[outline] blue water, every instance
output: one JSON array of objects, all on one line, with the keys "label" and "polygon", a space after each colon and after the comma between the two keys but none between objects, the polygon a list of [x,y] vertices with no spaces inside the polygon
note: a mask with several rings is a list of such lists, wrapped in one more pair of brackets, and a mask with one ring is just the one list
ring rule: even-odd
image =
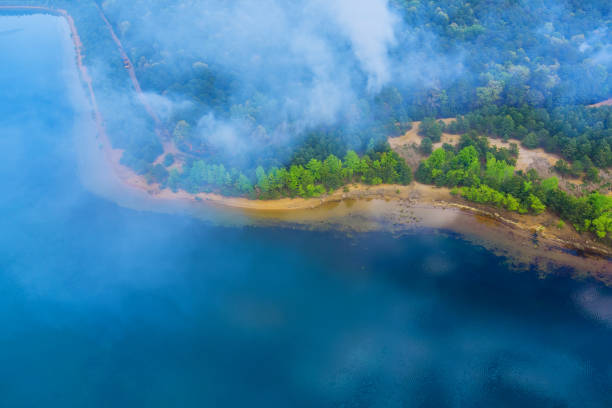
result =
[{"label": "blue water", "polygon": [[340,233],[257,228],[223,228],[178,215],[166,215],[123,208],[90,192],[81,184],[74,133],[77,117],[67,82],[66,31],[60,19],[48,16],[0,17],[0,31],[20,29],[0,38],[0,407],[600,407],[612,407],[612,292],[593,283],[573,281],[562,277],[538,278],[538,271],[516,272],[508,270],[504,260],[453,235],[424,231],[399,238],[383,233],[359,234],[350,238]]}]

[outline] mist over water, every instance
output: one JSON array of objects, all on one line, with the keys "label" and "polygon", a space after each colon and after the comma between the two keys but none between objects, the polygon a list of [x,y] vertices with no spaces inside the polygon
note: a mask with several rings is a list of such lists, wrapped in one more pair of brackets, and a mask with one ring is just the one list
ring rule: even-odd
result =
[{"label": "mist over water", "polygon": [[447,406],[604,407],[612,406],[612,319],[609,312],[612,295],[609,289],[560,277],[538,278],[538,271],[512,272],[501,259],[452,235],[428,230],[399,238],[383,233],[361,234],[349,237],[341,233],[297,231],[289,229],[225,228],[178,215],[166,215],[123,208],[83,187],[74,141],[80,137],[83,108],[74,106],[68,32],[61,18],[46,16],[0,17],[0,53],[0,325],[0,406],[100,407],[147,406],[363,407],[404,406],[443,407]]}]

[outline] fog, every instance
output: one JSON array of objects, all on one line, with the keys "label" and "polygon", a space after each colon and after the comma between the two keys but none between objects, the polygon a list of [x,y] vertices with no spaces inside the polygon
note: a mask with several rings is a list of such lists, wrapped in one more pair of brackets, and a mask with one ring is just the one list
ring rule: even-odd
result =
[{"label": "fog", "polygon": [[[463,405],[495,406],[499,401],[522,406],[607,406],[610,399],[609,326],[610,290],[595,285],[508,271],[504,260],[445,233],[421,232],[400,237],[385,233],[353,234],[270,228],[226,228],[205,224],[188,217],[148,212],[143,194],[133,199],[145,204],[136,207],[124,190],[116,190],[92,128],[90,112],[73,63],[71,45],[64,21],[52,16],[13,18],[10,23],[27,29],[0,45],[2,96],[0,100],[0,184],[3,193],[0,199],[0,314],[2,406],[280,406],[399,406],[411,403],[428,406]],[[123,127],[151,127],[144,118],[130,122],[130,109],[137,105],[132,95],[102,88],[100,103],[113,108]],[[230,138],[235,122],[209,112],[199,118],[198,128]],[[151,93],[149,99],[164,119],[194,103]],[[386,73],[364,59],[360,93],[373,92]],[[104,66],[91,64],[93,76],[110,75]],[[389,72],[397,68],[387,61]]]},{"label": "fog", "polygon": [[214,86],[221,89],[226,100],[220,106],[207,106],[206,102],[186,100],[183,91],[171,87],[163,95],[149,94],[149,99],[165,112],[171,126],[178,120],[192,117],[196,111],[200,119],[191,119],[195,130],[221,158],[227,155],[262,154],[261,149],[273,146],[279,156],[283,156],[283,147],[292,146],[305,131],[317,128],[342,125],[349,147],[360,149],[363,142],[355,135],[371,125],[376,113],[363,106],[362,100],[374,98],[387,86],[402,88],[425,84],[432,86],[455,77],[463,71],[461,53],[442,54],[437,48],[437,36],[425,28],[408,26],[386,0],[329,1],[315,0],[304,2],[271,0],[257,1],[182,1],[152,5],[147,2],[125,2],[110,0],[103,2],[103,9],[117,25],[138,70],[146,73],[145,77],[156,76],[151,82],[170,83],[169,76],[180,81],[186,77],[214,79]]},{"label": "fog", "polygon": [[[371,139],[378,141],[399,134],[410,119],[420,119],[426,115],[457,115],[490,103],[500,96],[524,91],[527,102],[536,105],[564,103],[592,103],[605,96],[611,81],[605,73],[611,63],[610,34],[604,18],[589,20],[574,12],[570,3],[560,0],[540,1],[532,6],[520,2],[506,6],[501,2],[473,4],[478,24],[468,22],[475,16],[464,12],[462,4],[427,5],[416,2],[412,6],[389,0],[338,0],[334,1],[240,0],[179,0],[167,2],[105,0],[100,5],[117,30],[148,92],[148,98],[164,117],[171,134],[178,120],[186,120],[194,137],[209,148],[214,162],[287,165],[293,150],[309,131],[334,129],[334,137],[348,147],[363,152]],[[523,21],[524,29],[517,34],[503,25]],[[384,121],[397,123],[397,129],[381,128]],[[486,41],[480,45],[477,32],[487,32]],[[507,46],[519,38],[516,48]],[[114,106],[106,107],[114,117]]]}]

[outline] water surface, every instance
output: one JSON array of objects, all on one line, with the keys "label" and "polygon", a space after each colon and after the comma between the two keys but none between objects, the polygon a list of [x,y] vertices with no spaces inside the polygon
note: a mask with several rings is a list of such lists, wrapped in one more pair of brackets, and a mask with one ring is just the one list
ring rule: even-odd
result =
[{"label": "water surface", "polygon": [[124,208],[86,189],[76,147],[87,134],[82,125],[86,111],[80,100],[66,24],[56,16],[0,17],[0,77],[0,392],[0,407],[200,407],[204,406],[321,407],[446,407],[611,407],[612,399],[612,292],[593,283],[571,281],[562,275],[540,279],[537,271],[513,272],[502,259],[451,234],[425,230],[399,238],[383,233],[355,234],[299,231],[280,228],[226,228],[178,215],[168,215]]}]

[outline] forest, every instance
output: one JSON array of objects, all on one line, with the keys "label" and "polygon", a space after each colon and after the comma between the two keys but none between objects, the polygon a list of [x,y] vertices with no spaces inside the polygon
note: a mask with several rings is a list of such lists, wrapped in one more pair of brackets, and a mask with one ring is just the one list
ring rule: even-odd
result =
[{"label": "forest", "polygon": [[[414,176],[420,182],[450,187],[465,199],[523,213],[555,212],[580,231],[589,230],[601,237],[611,231],[610,198],[596,191],[581,196],[561,189],[554,178],[541,179],[535,172],[514,171],[518,150],[491,148],[485,137],[516,140],[528,149],[540,147],[563,158],[554,167],[560,177],[579,177],[591,182],[612,165],[612,107],[593,108],[589,105],[612,97],[612,4],[607,0],[486,0],[382,0],[369,3],[374,12],[359,22],[365,27],[371,19],[379,19],[365,38],[343,18],[343,11],[315,1],[305,8],[293,2],[270,0],[266,12],[243,0],[178,0],[170,2],[99,0],[42,0],[37,3],[66,8],[77,22],[112,145],[124,150],[121,162],[154,183],[191,192],[212,192],[263,199],[286,197],[315,197],[357,182],[368,184],[408,184]],[[128,53],[145,93],[163,120],[163,128],[157,128],[134,97],[123,92],[130,83],[122,61],[106,30],[100,24],[100,11],[105,14]],[[413,120],[420,120],[421,153],[426,159],[413,170],[387,145],[387,138],[399,136],[411,128]],[[461,135],[459,145],[433,149],[443,132]],[[161,143],[173,143],[179,151],[158,161],[164,150]],[[457,118],[446,126],[438,118]],[[390,27],[391,32],[375,31],[377,26]]]},{"label": "forest", "polygon": [[[162,39],[164,28],[153,34],[149,31],[163,16],[170,27],[180,10],[198,12],[198,2],[153,3],[139,0],[129,3],[109,0],[100,4],[130,51],[130,56],[145,89],[173,100],[189,101],[188,106],[173,107],[167,119],[169,132],[185,154],[239,169],[254,183],[256,167],[277,168],[304,165],[313,157],[323,161],[330,153],[341,158],[351,149],[362,155],[375,144],[406,132],[413,120],[441,117],[461,117],[451,132],[462,133],[472,130],[495,137],[520,139],[526,147],[542,146],[548,151],[561,153],[567,161],[568,172],[579,175],[593,167],[611,167],[610,110],[586,109],[584,105],[608,98],[612,95],[610,28],[610,3],[606,1],[473,1],[445,0],[441,1],[391,0],[388,7],[401,21],[396,26],[395,42],[388,51],[393,63],[407,70],[405,63],[421,63],[428,73],[414,72],[414,79],[399,76],[374,91],[366,90],[364,73],[351,76],[349,88],[354,95],[353,105],[332,121],[300,123],[299,111],[286,112],[281,98],[287,95],[278,88],[303,85],[313,79],[308,66],[261,66],[275,76],[282,68],[296,68],[301,72],[295,76],[286,73],[270,78],[262,70],[262,78],[253,78],[243,72],[245,68],[231,58],[216,58],[213,52],[222,51],[230,54],[242,50],[240,42],[223,32],[217,35],[203,29],[202,38],[214,38],[215,44],[200,43],[198,48],[185,47],[180,29],[168,33],[172,40]],[[125,162],[143,172],[151,171],[151,160],[160,147],[154,144],[144,149],[138,140],[128,151]],[[229,129],[249,146],[241,152],[218,143],[213,136]],[[221,15],[245,4],[236,0],[224,6],[212,1],[209,6]],[[279,6],[292,20],[294,11],[288,3]],[[336,47],[338,40],[331,33],[322,38]],[[275,54],[270,54],[270,63],[287,63]],[[332,51],[343,57],[345,51],[339,48]],[[411,52],[417,44],[420,51]]]},{"label": "forest", "polygon": [[330,153],[323,161],[312,157],[305,165],[294,164],[288,168],[272,168],[267,171],[260,166],[255,170],[256,178],[255,183],[237,169],[233,168],[228,170],[222,165],[209,164],[202,160],[191,160],[182,171],[174,169],[168,173],[162,165],[154,167],[160,170],[157,180],[173,190],[182,189],[192,193],[219,191],[226,195],[245,195],[251,198],[274,199],[285,197],[318,197],[351,183],[364,183],[369,185],[390,184],[408,185],[413,179],[412,169],[395,152],[387,149],[383,151],[371,150],[360,158],[354,150],[349,150],[342,160]]},{"label": "forest", "polygon": [[528,213],[539,214],[548,209],[571,224],[577,231],[591,231],[601,238],[609,237],[612,232],[612,198],[596,191],[589,194],[577,197],[559,188],[559,181],[557,177],[542,179],[535,170],[531,169],[527,173],[516,171],[512,163],[514,159],[510,150],[490,147],[487,138],[470,133],[462,136],[459,144],[455,147],[447,145],[434,151],[427,159],[423,161],[416,172],[416,179],[422,183],[448,187],[452,188],[451,194],[460,195],[468,201],[490,205],[522,214]]},{"label": "forest", "polygon": [[500,138],[507,140],[511,138],[520,140],[525,147],[532,149],[541,147],[550,152],[559,154],[571,163],[575,174],[579,175],[592,167],[607,168],[612,166],[612,107],[589,108],[582,106],[569,106],[559,107],[549,110],[524,105],[519,107],[497,106],[479,109],[457,119],[446,130],[451,133],[462,134],[472,130],[484,135]]}]

